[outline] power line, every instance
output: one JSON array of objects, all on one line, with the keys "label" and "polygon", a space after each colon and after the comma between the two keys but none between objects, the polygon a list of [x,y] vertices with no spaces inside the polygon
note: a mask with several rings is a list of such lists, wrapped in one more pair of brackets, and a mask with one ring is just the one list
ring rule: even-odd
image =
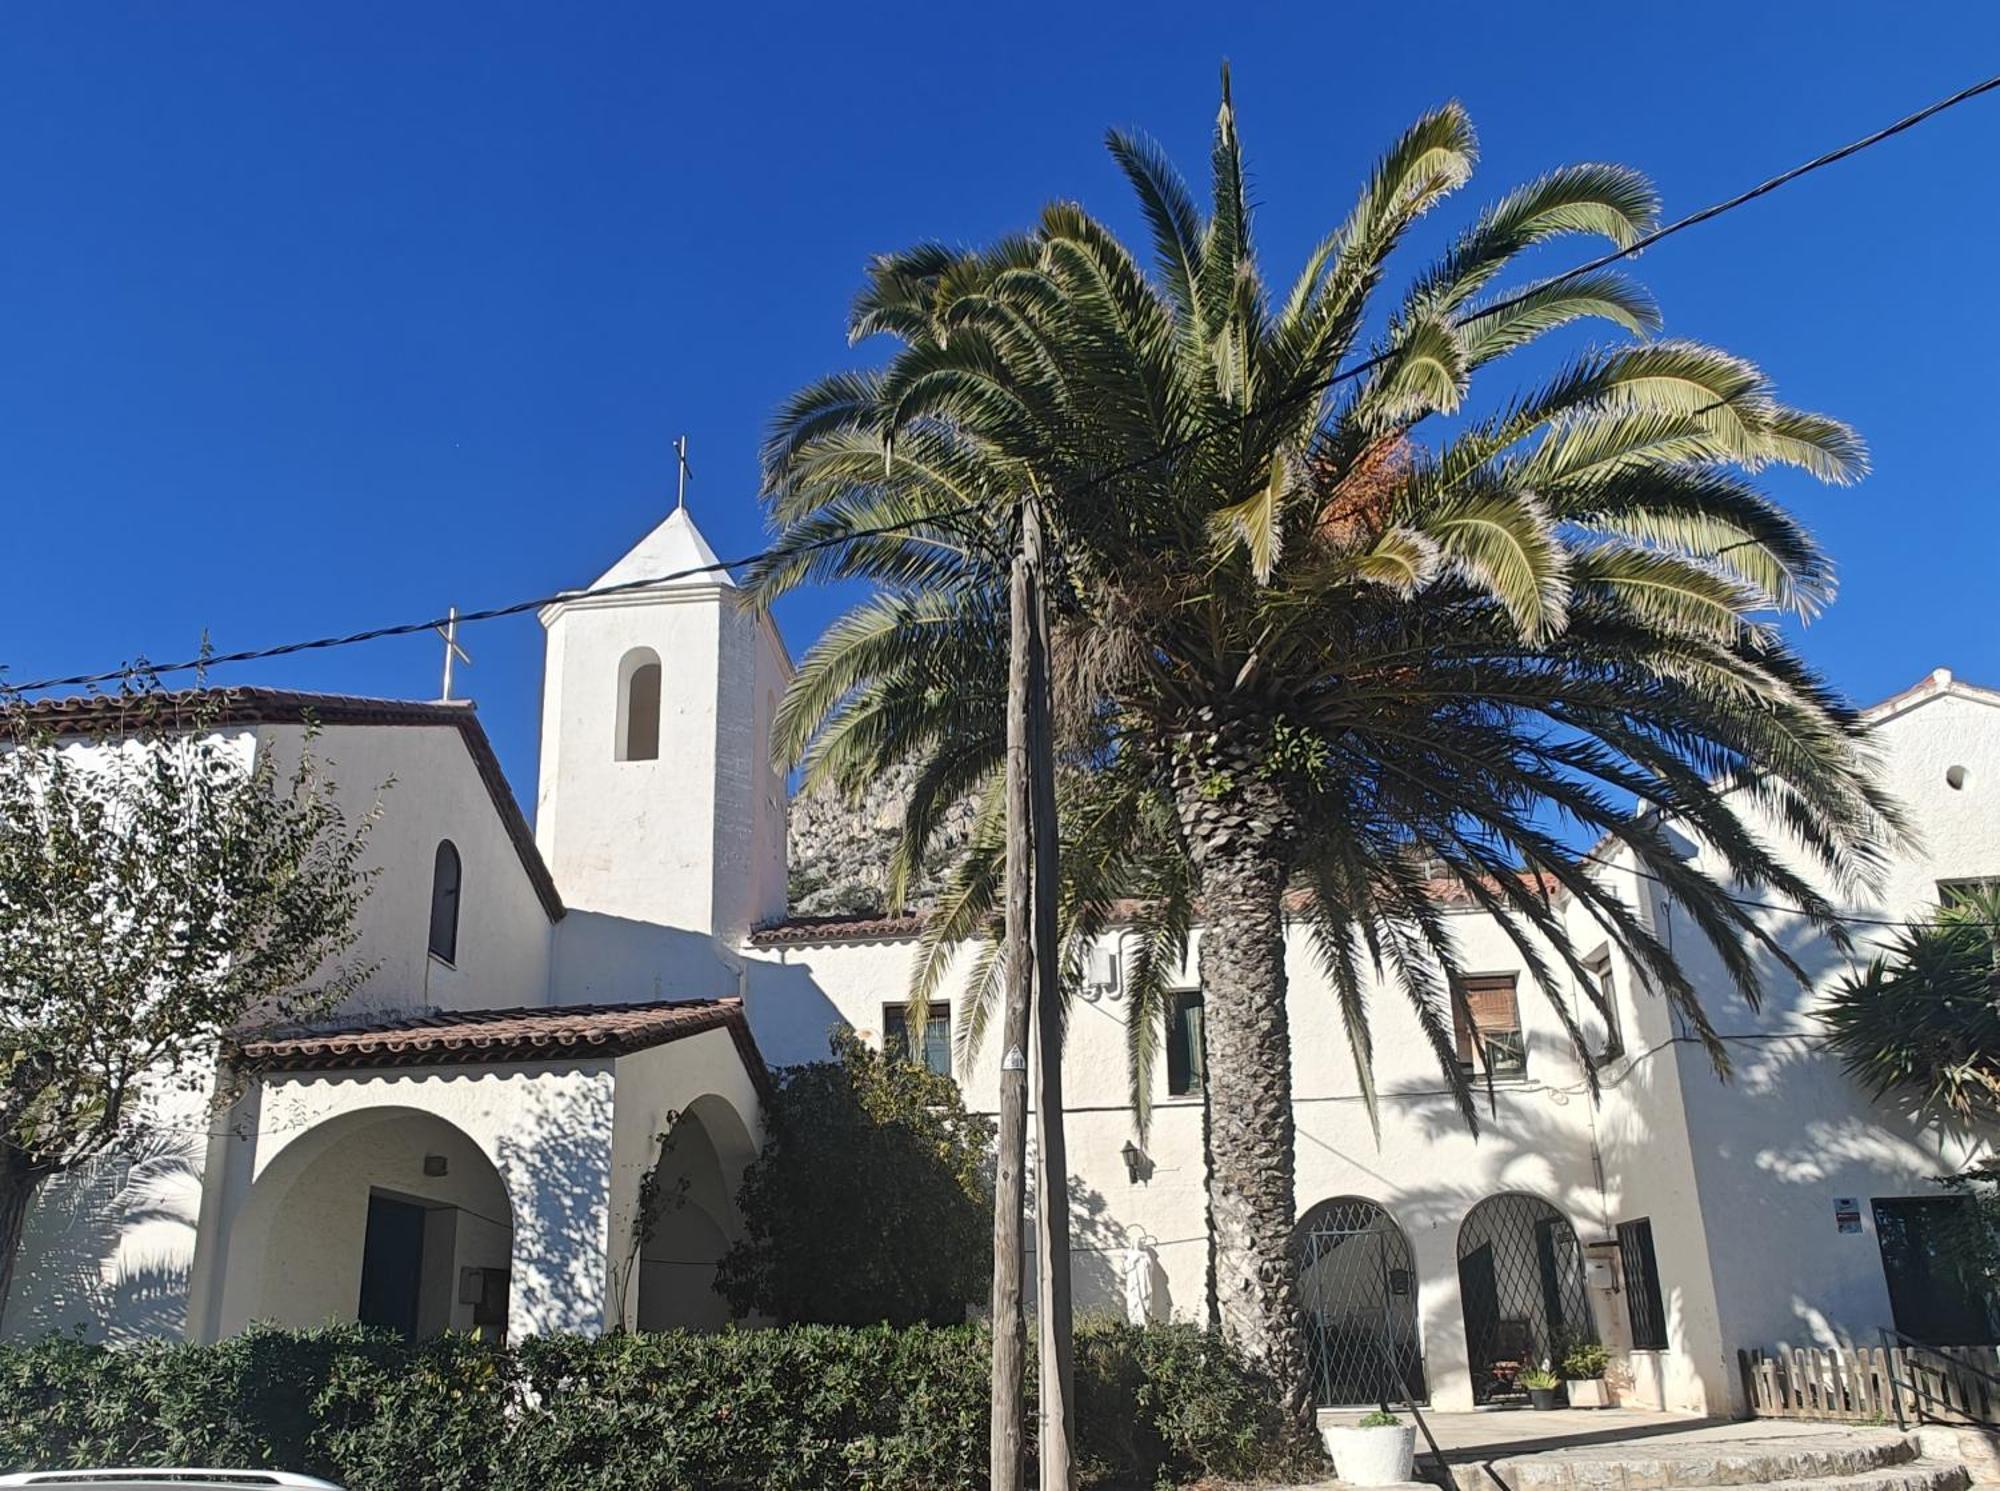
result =
[{"label": "power line", "polygon": [[[7,686],[10,693],[25,694],[52,688],[85,686],[123,681],[137,671],[157,675],[206,670],[216,666],[248,662],[438,630],[447,626],[510,617],[573,598],[621,594],[747,566],[778,555],[779,550],[767,549],[745,557],[689,567],[677,571],[585,590],[571,589],[495,607],[417,621],[387,625],[356,632],[205,656],[166,664],[144,663],[116,670],[41,679]],[[800,557],[832,547],[925,525],[941,524],[972,509],[972,503],[940,512],[841,534],[782,551],[784,558]]]},{"label": "power line", "polygon": [[[1769,178],[1740,193],[1689,214],[1638,239],[1455,320],[1455,328],[1512,309],[1550,288],[1635,256],[1669,238],[1763,197],[1809,174],[1857,155],[1950,109],[2000,87],[1998,74],[1939,100],[1865,136]],[[1068,494],[1078,495],[1172,457],[1257,419],[1281,411],[1382,366],[1397,355],[1393,347],[1273,401],[1241,411],[1218,424],[1159,447],[1151,453],[1093,473]],[[430,631],[447,624],[448,617],[435,617],[354,632],[143,667],[155,676],[280,657]],[[799,557],[831,547],[941,521],[974,508],[970,505],[821,539],[783,552],[786,557]],[[757,563],[780,555],[778,550],[766,549],[748,556],[605,587],[590,594],[615,594]],[[142,669],[136,666],[44,679],[9,686],[14,694],[118,682]],[[541,608],[580,593],[570,590],[459,615],[458,621],[468,623],[502,618]]]},{"label": "power line", "polygon": [[[1901,118],[1890,125],[1769,178],[1732,197],[1696,211],[1640,237],[1627,246],[1606,253],[1501,300],[1465,314],[1452,322],[1455,329],[1514,308],[1555,286],[1614,265],[1688,229],[1732,211],[1816,171],[1849,158],[1910,129],[1947,110],[2000,87],[2000,75],[1995,75]],[[1150,453],[1097,473],[1076,489],[1076,496],[1117,477],[1132,474],[1254,420],[1285,410],[1393,361],[1398,349],[1389,348],[1326,378],[1266,404],[1244,410],[1217,425],[1163,446]]]}]

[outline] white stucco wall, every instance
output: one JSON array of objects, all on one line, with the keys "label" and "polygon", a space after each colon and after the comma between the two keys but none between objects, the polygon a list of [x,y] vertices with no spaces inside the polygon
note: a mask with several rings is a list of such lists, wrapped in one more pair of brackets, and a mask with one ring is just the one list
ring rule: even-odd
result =
[{"label": "white stucco wall", "polygon": [[[692,931],[736,933],[782,912],[784,901],[783,789],[767,754],[770,715],[789,675],[789,664],[770,620],[753,615],[730,585],[686,583],[649,591],[571,597],[541,613],[546,630],[542,747],[536,822],[537,839],[568,905],[611,918]],[[620,666],[638,648],[658,656],[663,672],[659,757],[653,760],[619,760]]]},{"label": "white stucco wall", "polygon": [[[744,1171],[762,1144],[761,1101],[728,1030],[717,1029],[618,1058],[610,1223],[613,1318],[632,1326],[718,1328],[729,1318],[725,1301],[713,1292],[714,1264],[741,1232],[736,1200]],[[639,1248],[635,1225],[642,1179],[662,1160],[660,1135],[670,1135],[663,1171],[668,1195],[651,1242]]]},{"label": "white stucco wall", "polygon": [[[512,1225],[509,1337],[558,1330],[597,1331],[605,1324],[614,1081],[611,1061],[526,1066],[438,1068],[272,1077],[238,1104],[210,1162],[211,1181],[191,1300],[192,1334],[214,1340],[263,1317],[296,1324],[353,1318],[370,1188],[465,1207],[485,1219]],[[485,1166],[499,1177],[511,1215],[494,1217]],[[453,1163],[442,1181],[421,1173],[425,1153],[444,1153]]]},{"label": "white stucco wall", "polygon": [[[1477,1201],[1503,1191],[1528,1191],[1558,1207],[1586,1243],[1604,1236],[1607,1201],[1595,1178],[1590,1105],[1558,1019],[1529,983],[1513,944],[1484,916],[1458,912],[1450,917],[1469,973],[1521,972],[1519,1003],[1529,1053],[1526,1079],[1496,1084],[1490,1110],[1482,1097],[1479,1137],[1470,1134],[1447,1092],[1413,1012],[1395,990],[1378,986],[1370,995],[1382,1129],[1378,1139],[1370,1124],[1333,996],[1300,927],[1288,936],[1300,1213],[1323,1200],[1356,1195],[1384,1206],[1410,1239],[1417,1267],[1420,1322],[1433,1404],[1468,1408],[1473,1400],[1457,1286],[1458,1224]],[[1075,1290],[1079,1309],[1121,1309],[1123,1251],[1143,1246],[1157,1258],[1154,1310],[1161,1318],[1204,1319],[1207,1257],[1201,1103],[1167,1095],[1164,1060],[1156,1071],[1149,1176],[1134,1181],[1121,1151],[1132,1136],[1122,1000],[1081,1000],[1071,1015],[1065,1064],[1066,1132],[1071,1171]],[[832,1022],[843,1020],[879,1042],[883,1004],[900,1002],[907,987],[914,942],[831,942],[753,949],[746,991],[758,1042],[774,1065],[821,1058]],[[996,1107],[998,1051],[990,1038],[962,1083],[970,1107],[991,1113]],[[956,1001],[967,956],[945,989]]]},{"label": "white stucco wall", "polygon": [[[1735,1074],[1719,1082],[1699,1048],[1685,1041],[1668,1048],[1677,1070],[1702,1222],[1712,1258],[1720,1326],[1733,1388],[1736,1348],[1789,1344],[1873,1343],[1876,1327],[1893,1323],[1870,1202],[1873,1198],[1936,1194],[1932,1179],[1990,1151],[1990,1136],[1951,1134],[1915,1123],[1893,1104],[1874,1104],[1822,1049],[1812,1009],[1820,993],[1894,934],[1893,929],[1855,926],[1855,953],[1844,954],[1791,913],[1763,912],[1759,918],[1815,976],[1809,991],[1766,957],[1762,1007],[1753,1010],[1729,988],[1715,959],[1691,932],[1689,918],[1651,884],[1644,886],[1664,936],[1673,936],[1730,1051]],[[1876,890],[1829,890],[1836,904],[1857,915],[1887,919],[1921,918],[1936,908],[1938,880],[2000,876],[2000,708],[1990,696],[1934,681],[1877,713],[1884,785],[1905,806],[1918,840],[1891,856],[1885,881]],[[1859,1198],[1863,1231],[1844,1235],[1835,1228],[1835,1197]],[[1954,789],[1945,778],[1950,766],[1967,767],[1964,786]],[[1713,852],[1702,848],[1693,863],[1720,874]]]},{"label": "white stucco wall", "polygon": [[[370,835],[366,863],[378,871],[356,920],[360,940],[351,956],[377,968],[347,1011],[514,1007],[544,1004],[549,996],[552,925],[459,730],[452,726],[369,726],[327,726],[310,747],[335,785],[339,801],[352,822],[380,803],[381,814]],[[428,952],[433,868],[438,842],[450,839],[461,856],[462,878],[457,949],[449,965]],[[272,755],[282,780],[295,764],[305,737],[302,726],[260,726],[259,744]]]}]

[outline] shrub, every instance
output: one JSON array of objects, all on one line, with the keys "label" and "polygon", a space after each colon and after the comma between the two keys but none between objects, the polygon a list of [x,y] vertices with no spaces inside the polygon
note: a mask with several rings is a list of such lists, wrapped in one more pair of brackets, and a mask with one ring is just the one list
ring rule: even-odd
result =
[{"label": "shrub", "polygon": [[[533,1338],[509,1350],[454,1335],[413,1345],[355,1325],[297,1332],[260,1328],[215,1346],[154,1345],[114,1350],[63,1337],[0,1349],[0,1468],[210,1464],[308,1471],[358,1491],[578,1491],[612,1484],[633,1491],[802,1491],[835,1485],[859,1491],[978,1491],[986,1477],[989,1350],[983,1328],[794,1327],[759,1331]],[[1135,1327],[1088,1323],[1077,1338],[1079,1483],[1093,1488],[1163,1486],[1208,1477],[1253,1478],[1287,1471],[1276,1396],[1216,1339],[1190,1326]]]},{"label": "shrub", "polygon": [[748,1169],[739,1196],[745,1236],[722,1260],[715,1285],[738,1315],[761,1314],[783,1322],[854,1325],[964,1322],[968,1305],[985,1300],[991,1275],[991,1195],[983,1172],[993,1141],[990,1121],[967,1113],[956,1084],[897,1055],[877,1054],[849,1031],[833,1038],[834,1060],[787,1068],[766,1108],[767,1144]]},{"label": "shrub", "polygon": [[1569,1344],[1564,1351],[1561,1360],[1562,1377],[1572,1380],[1590,1380],[1603,1378],[1609,1366],[1609,1352],[1599,1343],[1579,1340]]},{"label": "shrub", "polygon": [[1365,1429],[1371,1428],[1400,1427],[1402,1422],[1398,1416],[1393,1413],[1377,1409],[1366,1414],[1357,1422],[1357,1427]]}]

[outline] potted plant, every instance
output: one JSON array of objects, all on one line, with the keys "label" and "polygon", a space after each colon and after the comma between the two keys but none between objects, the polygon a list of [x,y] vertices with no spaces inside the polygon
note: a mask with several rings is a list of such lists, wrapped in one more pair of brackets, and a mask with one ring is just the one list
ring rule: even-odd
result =
[{"label": "potted plant", "polygon": [[1353,1427],[1327,1426],[1321,1434],[1338,1479],[1352,1486],[1381,1487],[1409,1482],[1412,1477],[1415,1429],[1391,1413],[1377,1410],[1366,1415]]},{"label": "potted plant", "polygon": [[1562,1382],[1553,1371],[1545,1367],[1533,1367],[1519,1373],[1516,1379],[1516,1385],[1529,1394],[1532,1407],[1540,1412],[1558,1407],[1557,1394]]},{"label": "potted plant", "polygon": [[1601,1408],[1610,1406],[1605,1377],[1609,1362],[1609,1354],[1605,1347],[1595,1342],[1579,1340],[1569,1344],[1562,1357],[1561,1366],[1569,1406],[1576,1408]]}]

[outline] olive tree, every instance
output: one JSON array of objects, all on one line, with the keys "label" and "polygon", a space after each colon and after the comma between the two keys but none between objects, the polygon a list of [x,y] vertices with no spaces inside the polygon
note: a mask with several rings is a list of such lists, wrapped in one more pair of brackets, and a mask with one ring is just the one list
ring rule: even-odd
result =
[{"label": "olive tree", "polygon": [[63,710],[15,699],[0,703],[0,1304],[4,1304],[29,1207],[42,1183],[138,1140],[153,1101],[166,1090],[208,1088],[220,1044],[244,1032],[307,1020],[333,1009],[370,971],[354,957],[356,918],[374,873],[361,858],[378,808],[349,821],[308,735],[297,763],[288,769],[219,730],[222,696],[210,689],[168,694],[142,682],[117,695],[114,728],[85,740],[63,733]]}]

